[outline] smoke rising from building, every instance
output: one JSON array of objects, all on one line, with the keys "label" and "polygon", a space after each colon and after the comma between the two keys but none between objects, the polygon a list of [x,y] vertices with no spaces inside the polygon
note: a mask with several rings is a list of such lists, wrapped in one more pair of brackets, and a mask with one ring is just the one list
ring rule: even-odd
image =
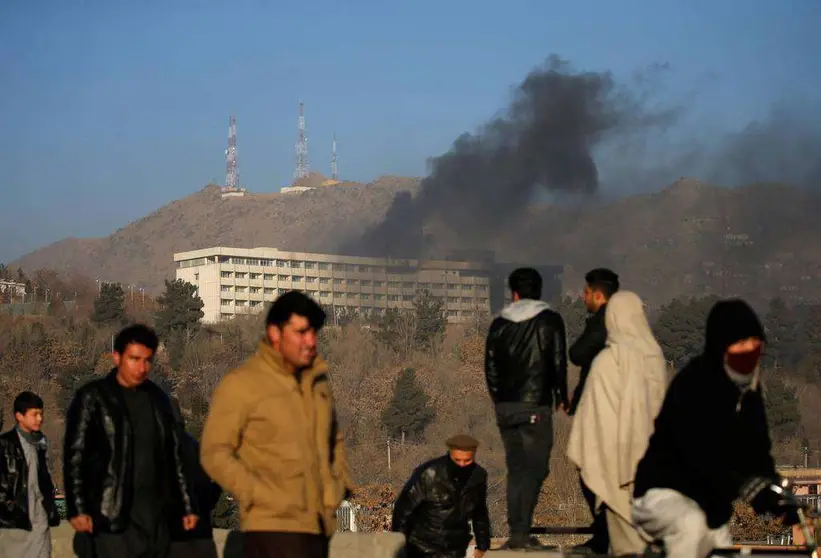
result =
[{"label": "smoke rising from building", "polygon": [[619,85],[609,73],[577,72],[564,60],[552,55],[544,65],[532,71],[515,90],[512,101],[505,114],[490,121],[473,134],[466,133],[459,137],[448,152],[431,160],[430,173],[422,182],[421,191],[413,198],[408,192],[397,195],[384,221],[344,249],[348,253],[403,257],[425,256],[426,247],[423,226],[433,218],[445,222],[450,233],[474,246],[523,215],[536,193],[594,194],[599,188],[599,170],[594,159],[595,149],[613,137],[646,132],[650,129],[663,129],[676,121],[679,112],[674,109],[648,110],[645,96],[639,92]]}]

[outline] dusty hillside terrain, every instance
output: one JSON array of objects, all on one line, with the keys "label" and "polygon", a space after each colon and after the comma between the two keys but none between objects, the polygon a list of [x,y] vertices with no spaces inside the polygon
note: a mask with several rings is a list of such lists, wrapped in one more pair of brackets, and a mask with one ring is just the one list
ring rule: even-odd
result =
[{"label": "dusty hillside terrain", "polygon": [[[780,294],[788,298],[815,298],[821,278],[821,253],[813,241],[821,232],[819,197],[804,190],[782,185],[764,184],[729,190],[683,179],[656,193],[625,198],[612,203],[573,210],[546,206],[536,207],[515,227],[504,229],[492,246],[500,259],[565,264],[566,289],[576,289],[585,270],[596,265],[611,265],[650,301],[662,302],[675,295],[714,292],[764,298]],[[134,284],[157,290],[165,277],[173,277],[173,252],[219,245],[243,247],[266,246],[305,251],[335,251],[347,239],[356,238],[383,218],[397,191],[418,189],[419,179],[384,177],[369,185],[347,183],[296,194],[254,194],[242,198],[220,199],[219,189],[213,185],[168,205],[102,239],[68,239],[35,251],[13,263],[29,270],[46,267],[82,273],[95,278]],[[453,248],[453,237],[442,222],[431,224],[438,248]]]}]

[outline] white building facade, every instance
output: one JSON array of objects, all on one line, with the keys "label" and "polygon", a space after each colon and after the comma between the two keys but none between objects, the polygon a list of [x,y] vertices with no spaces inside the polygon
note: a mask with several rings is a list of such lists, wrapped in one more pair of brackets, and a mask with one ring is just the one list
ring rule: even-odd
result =
[{"label": "white building facade", "polygon": [[469,323],[490,312],[490,284],[491,266],[484,262],[374,258],[284,251],[273,248],[244,248],[214,247],[174,254],[176,277],[195,285],[203,302],[204,322],[213,323],[243,315],[260,313],[282,293],[296,289],[306,292],[326,308],[336,313],[351,311],[366,314],[382,315],[389,308],[411,308],[419,292],[426,290],[443,303],[449,323]]}]

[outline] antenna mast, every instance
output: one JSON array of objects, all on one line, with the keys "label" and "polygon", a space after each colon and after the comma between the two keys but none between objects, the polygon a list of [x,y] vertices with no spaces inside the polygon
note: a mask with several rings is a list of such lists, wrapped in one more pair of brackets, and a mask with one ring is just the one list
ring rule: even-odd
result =
[{"label": "antenna mast", "polygon": [[332,151],[331,170],[332,178],[335,182],[338,178],[337,157],[337,149],[336,138],[335,134],[333,136]]},{"label": "antenna mast", "polygon": [[228,146],[225,152],[226,158],[226,178],[223,190],[228,191],[239,191],[239,173],[236,156],[237,133],[236,126],[236,118],[233,116],[229,116]]},{"label": "antenna mast", "polygon": [[298,131],[298,141],[296,147],[296,167],[294,173],[294,179],[298,179],[306,177],[309,171],[308,154],[308,142],[306,132],[306,127],[304,113],[304,103],[300,101],[299,104]]}]

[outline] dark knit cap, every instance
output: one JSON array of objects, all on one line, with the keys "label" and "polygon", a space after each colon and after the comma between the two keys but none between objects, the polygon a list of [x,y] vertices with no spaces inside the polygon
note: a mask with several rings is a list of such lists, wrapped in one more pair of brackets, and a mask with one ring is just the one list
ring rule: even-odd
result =
[{"label": "dark knit cap", "polygon": [[479,444],[478,440],[466,434],[459,434],[448,439],[446,442],[447,448],[452,449],[466,451],[474,451],[478,448]]},{"label": "dark knit cap", "polygon": [[764,329],[756,313],[745,301],[738,299],[729,299],[717,302],[712,308],[708,316],[705,331],[705,354],[716,357],[723,356],[727,349],[736,342],[749,338],[758,338],[765,342],[766,338]]}]

